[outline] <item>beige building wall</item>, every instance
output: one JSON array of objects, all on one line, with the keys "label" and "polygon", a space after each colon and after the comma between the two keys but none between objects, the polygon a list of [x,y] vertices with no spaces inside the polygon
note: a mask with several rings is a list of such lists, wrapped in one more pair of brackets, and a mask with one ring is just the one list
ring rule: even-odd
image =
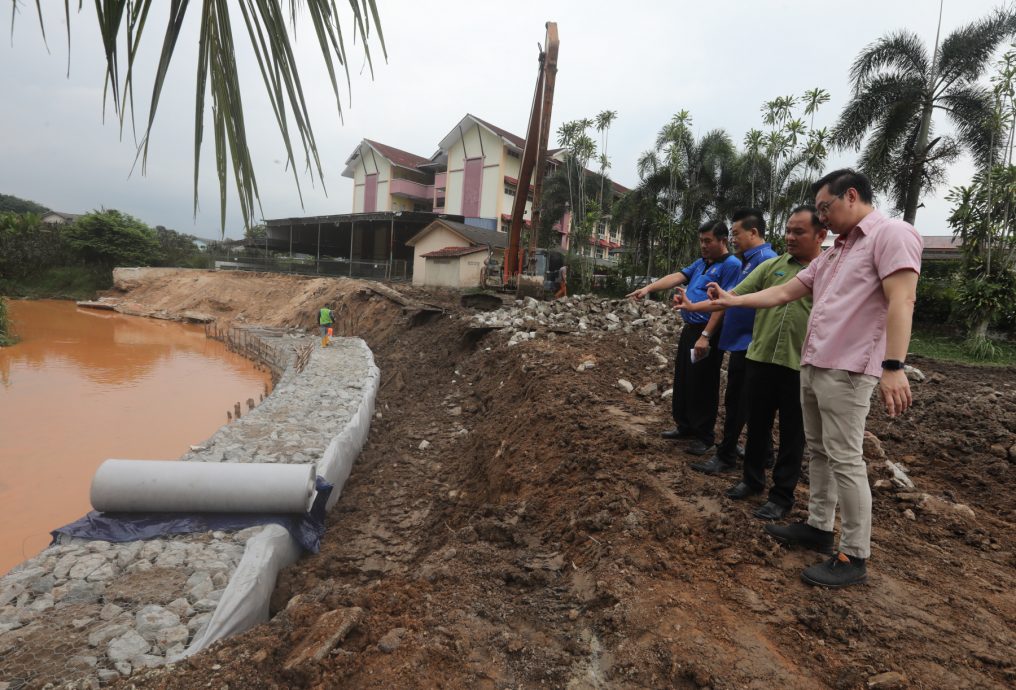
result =
[{"label": "beige building wall", "polygon": [[449,246],[467,246],[468,244],[462,237],[443,227],[439,226],[417,242],[414,247],[413,285],[423,285],[426,274],[426,260],[423,255]]},{"label": "beige building wall", "polygon": [[487,251],[478,251],[473,253],[459,257],[459,286],[471,288],[480,286],[481,282],[481,276],[487,256]]},{"label": "beige building wall", "polygon": [[485,128],[473,124],[449,147],[446,179],[445,212],[449,214],[462,215],[464,162],[466,157],[475,158],[483,156],[484,160],[481,187],[480,217],[493,218],[497,216],[500,198],[503,193],[502,151],[503,145],[502,139]]},{"label": "beige building wall", "polygon": [[352,213],[363,213],[365,208],[365,193],[366,175],[377,172],[378,176],[376,211],[404,210],[392,208],[390,189],[390,183],[392,167],[387,159],[366,145],[362,143],[359,157],[354,169],[353,206]]}]

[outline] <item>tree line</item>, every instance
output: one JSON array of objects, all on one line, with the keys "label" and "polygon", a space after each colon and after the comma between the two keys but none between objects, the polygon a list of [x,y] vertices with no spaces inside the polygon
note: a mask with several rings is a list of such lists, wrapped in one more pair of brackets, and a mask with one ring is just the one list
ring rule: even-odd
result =
[{"label": "tree line", "polygon": [[[0,211],[0,293],[23,294],[28,287],[52,276],[54,272],[84,272],[89,276],[92,290],[111,286],[112,268],[116,266],[165,266],[206,267],[208,259],[193,241],[197,238],[160,226],[152,228],[133,216],[114,209],[93,210],[72,222],[62,225],[43,223],[39,212]],[[36,208],[36,204],[5,195],[3,199],[7,208]]]}]

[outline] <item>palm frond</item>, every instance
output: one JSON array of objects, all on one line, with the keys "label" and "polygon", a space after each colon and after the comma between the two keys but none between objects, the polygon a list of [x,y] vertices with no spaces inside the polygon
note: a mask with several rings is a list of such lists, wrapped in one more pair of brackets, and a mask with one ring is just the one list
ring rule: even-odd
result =
[{"label": "palm frond", "polygon": [[992,137],[993,119],[993,101],[991,91],[976,84],[952,89],[940,98],[938,106],[946,110],[950,119],[956,128],[958,137],[963,146],[973,154],[979,166],[988,164],[989,158],[995,163],[997,153],[1002,147],[1001,136]]},{"label": "palm frond", "polygon": [[912,31],[900,30],[883,37],[863,50],[854,61],[850,71],[850,78],[855,94],[865,90],[868,81],[886,69],[906,75],[927,78],[930,63],[922,40]]},{"label": "palm frond", "polygon": [[1016,14],[1010,10],[996,9],[991,15],[971,23],[954,31],[944,39],[939,51],[939,62],[937,80],[938,84],[950,84],[957,81],[966,82],[977,80],[989,65],[991,58],[1001,43],[1016,35]]},{"label": "palm frond", "polygon": [[[201,0],[195,107],[194,208],[198,208],[198,182],[206,93],[212,96],[212,117],[220,198],[220,217],[224,231],[228,156],[245,223],[252,226],[259,195],[243,117],[243,102],[240,91],[230,10],[238,6],[287,153],[287,165],[291,165],[299,194],[299,177],[296,171],[293,138],[299,138],[307,173],[323,183],[324,175],[292,43],[300,10],[307,11],[322,55],[341,121],[342,109],[336,63],[345,71],[347,91],[350,83],[349,58],[341,30],[341,22],[335,0],[308,0],[292,3],[287,17],[279,0],[237,0],[235,6],[228,0]],[[121,134],[126,117],[134,118],[134,84],[136,64],[150,8],[166,6],[149,0],[97,0],[95,6],[106,64],[103,103],[111,102],[120,121]],[[150,100],[145,130],[137,154],[144,172],[162,91],[191,0],[171,0],[168,4],[168,18]],[[372,74],[371,32],[374,28],[384,57],[388,58],[375,0],[349,0],[354,44],[359,43]],[[119,37],[126,36],[126,71],[122,73]],[[70,20],[69,0],[65,0],[65,13]]]},{"label": "palm frond", "polygon": [[856,93],[846,105],[831,133],[830,144],[838,148],[859,147],[866,133],[877,125],[878,121],[897,103],[906,103],[915,108],[919,108],[925,84],[920,75],[897,72],[892,72],[875,76],[868,79],[865,90]]}]

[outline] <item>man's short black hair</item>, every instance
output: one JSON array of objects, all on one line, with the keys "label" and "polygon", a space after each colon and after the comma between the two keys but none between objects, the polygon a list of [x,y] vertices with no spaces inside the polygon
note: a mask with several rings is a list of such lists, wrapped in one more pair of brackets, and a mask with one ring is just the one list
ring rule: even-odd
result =
[{"label": "man's short black hair", "polygon": [[829,173],[814,183],[811,188],[812,194],[815,195],[828,184],[830,193],[836,196],[842,196],[849,188],[854,188],[863,202],[868,204],[872,203],[873,195],[871,183],[867,176],[850,168],[844,168]]},{"label": "man's short black hair", "polygon": [[728,228],[723,221],[707,221],[700,226],[698,230],[699,234],[711,232],[716,240],[725,241],[728,237]]},{"label": "man's short black hair", "polygon": [[794,208],[791,213],[791,216],[801,212],[806,212],[810,214],[810,220],[813,230],[816,232],[826,229],[825,225],[820,221],[817,209],[813,204],[803,204]]},{"label": "man's short black hair", "polygon": [[759,208],[746,207],[737,209],[732,216],[732,223],[740,222],[743,228],[751,230],[756,230],[761,238],[765,238],[766,225],[763,213]]}]

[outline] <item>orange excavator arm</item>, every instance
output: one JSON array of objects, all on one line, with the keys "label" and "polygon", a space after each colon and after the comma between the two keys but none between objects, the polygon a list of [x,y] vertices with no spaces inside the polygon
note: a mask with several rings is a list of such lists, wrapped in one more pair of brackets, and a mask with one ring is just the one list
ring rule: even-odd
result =
[{"label": "orange excavator arm", "polygon": [[545,169],[557,65],[559,43],[556,22],[546,22],[546,50],[541,50],[539,57],[540,66],[535,91],[512,212],[508,243],[503,270],[504,285],[517,284],[517,278],[523,269],[523,257],[520,245],[526,204],[531,186],[533,191],[529,255],[533,257],[537,242],[540,197]]}]

